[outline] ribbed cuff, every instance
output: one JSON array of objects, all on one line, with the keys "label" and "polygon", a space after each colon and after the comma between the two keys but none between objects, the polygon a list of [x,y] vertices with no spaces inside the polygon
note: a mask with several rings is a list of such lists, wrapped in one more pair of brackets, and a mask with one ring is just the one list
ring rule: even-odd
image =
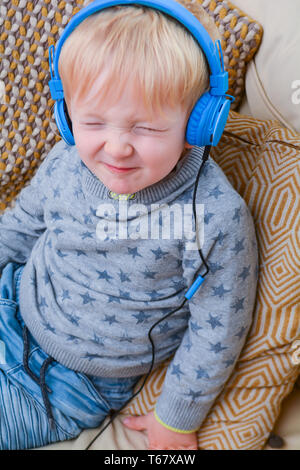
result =
[{"label": "ribbed cuff", "polygon": [[194,432],[199,429],[209,410],[209,407],[206,399],[204,403],[199,402],[197,403],[190,401],[186,401],[178,397],[178,395],[167,389],[164,389],[158,399],[155,409],[155,413],[158,420],[166,427],[173,429],[174,431],[181,432],[187,431]]},{"label": "ribbed cuff", "polygon": [[199,429],[192,430],[188,430],[190,431],[178,429],[168,425],[162,421],[161,420],[158,416],[156,412],[156,410],[154,410],[154,415],[156,419],[161,425],[170,430],[176,432],[183,434],[187,434],[192,433],[197,431]]}]

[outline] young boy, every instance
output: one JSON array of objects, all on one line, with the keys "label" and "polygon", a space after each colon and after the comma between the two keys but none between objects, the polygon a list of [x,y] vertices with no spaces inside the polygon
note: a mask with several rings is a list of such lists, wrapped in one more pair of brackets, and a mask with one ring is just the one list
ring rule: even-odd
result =
[{"label": "young boy", "polygon": [[[137,382],[149,369],[153,352],[147,335],[152,325],[181,305],[185,294],[203,265],[192,237],[191,207],[196,174],[202,162],[203,148],[188,146],[185,141],[186,124],[193,105],[207,88],[209,74],[204,56],[195,40],[178,22],[155,10],[137,5],[109,8],[84,20],[67,39],[61,51],[59,69],[76,146],[59,142],[43,162],[29,185],[22,190],[13,209],[5,212],[0,221],[0,339],[4,352],[0,369],[1,418],[0,449],[30,448],[75,437],[85,428],[98,426],[112,409],[119,409],[130,397]],[[129,417],[125,422],[129,428],[147,431],[150,449],[197,449],[196,433],[231,373],[238,358],[250,326],[256,291],[257,249],[253,221],[245,203],[213,160],[209,157],[200,176],[196,198],[199,219],[197,225],[202,252],[211,270],[204,283],[191,300],[154,328],[155,367],[173,355],[155,411],[143,417]],[[199,7],[199,15],[214,39],[214,32],[204,11]]]}]

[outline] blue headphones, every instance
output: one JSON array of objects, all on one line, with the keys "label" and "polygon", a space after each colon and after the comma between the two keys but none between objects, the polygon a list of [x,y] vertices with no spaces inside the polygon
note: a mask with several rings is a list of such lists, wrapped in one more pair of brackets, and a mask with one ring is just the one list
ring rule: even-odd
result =
[{"label": "blue headphones", "polygon": [[217,145],[225,127],[232,99],[231,95],[226,95],[228,88],[228,74],[224,69],[224,65],[220,40],[214,44],[208,33],[196,17],[180,4],[173,0],[96,0],[75,14],[70,21],[60,37],[55,50],[53,45],[49,49],[49,59],[51,79],[49,85],[52,98],[55,102],[54,115],[59,132],[67,144],[72,145],[76,144],[72,133],[72,125],[67,111],[62,84],[58,71],[59,55],[64,42],[74,29],[87,17],[104,9],[118,5],[141,5],[159,10],[179,21],[194,36],[206,57],[210,70],[210,89],[202,95],[195,105],[190,115],[186,130],[186,140],[190,145],[201,146],[213,146]]}]

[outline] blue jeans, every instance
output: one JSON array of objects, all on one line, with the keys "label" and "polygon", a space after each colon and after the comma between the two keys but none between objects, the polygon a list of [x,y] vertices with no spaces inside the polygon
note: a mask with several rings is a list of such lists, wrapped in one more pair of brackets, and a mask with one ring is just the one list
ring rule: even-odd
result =
[{"label": "blue jeans", "polygon": [[[20,283],[23,265],[15,263],[8,263],[3,270],[0,282],[0,449],[25,449],[43,446],[55,442],[75,438],[83,429],[98,427],[111,410],[119,409],[132,396],[134,387],[140,377],[120,378],[96,378],[68,369],[54,360],[50,361],[45,372],[45,387],[53,420],[49,420],[45,399],[41,385],[35,378],[39,379],[42,366],[48,358],[47,354],[43,352],[29,332],[25,341],[24,337],[24,323],[20,315],[18,304]],[[28,341],[28,371],[24,365],[24,342]]]}]

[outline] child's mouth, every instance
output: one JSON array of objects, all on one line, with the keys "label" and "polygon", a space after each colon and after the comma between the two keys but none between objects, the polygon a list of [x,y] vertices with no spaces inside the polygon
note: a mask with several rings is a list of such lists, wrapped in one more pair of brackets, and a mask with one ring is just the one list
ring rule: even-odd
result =
[{"label": "child's mouth", "polygon": [[107,168],[111,171],[117,173],[125,173],[137,169],[134,167],[118,167],[110,165],[106,163],[104,163]]}]

